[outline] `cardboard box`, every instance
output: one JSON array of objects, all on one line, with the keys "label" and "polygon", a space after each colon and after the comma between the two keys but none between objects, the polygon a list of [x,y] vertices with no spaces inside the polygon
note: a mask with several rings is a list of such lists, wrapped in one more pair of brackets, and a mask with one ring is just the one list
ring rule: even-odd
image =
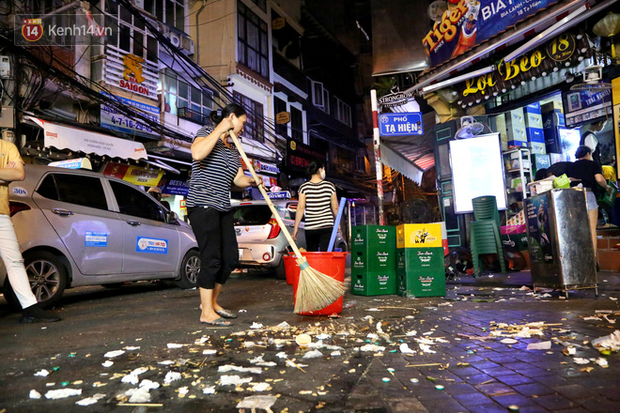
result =
[{"label": "cardboard box", "polygon": [[518,141],[525,142],[527,141],[527,137],[525,129],[525,122],[523,108],[519,108],[511,111],[510,110],[510,114],[506,116],[506,121],[508,140],[508,146],[510,146],[510,141]]},{"label": "cardboard box", "polygon": [[524,116],[525,124],[526,128],[531,128],[542,129],[543,127],[542,120],[541,107],[539,103],[535,103],[527,105],[523,108],[524,112]]},{"label": "cardboard box", "polygon": [[526,128],[526,132],[528,141],[530,143],[545,143],[545,139],[544,130],[541,128]]},{"label": "cardboard box", "polygon": [[507,142],[507,146],[510,147],[520,147],[527,148],[528,146],[528,142],[526,141],[516,141],[512,140]]},{"label": "cardboard box", "polygon": [[532,173],[535,175],[539,169],[546,169],[550,167],[551,163],[550,156],[546,154],[532,154],[531,159],[532,157]]},{"label": "cardboard box", "polygon": [[351,293],[357,295],[370,296],[381,295],[396,294],[396,275],[395,270],[389,273],[383,272],[369,272],[361,273],[352,269],[351,274]]},{"label": "cardboard box", "polygon": [[530,145],[532,154],[546,154],[546,146],[544,142],[540,143],[541,142],[531,142]]},{"label": "cardboard box", "polygon": [[506,151],[508,147],[508,135],[507,130],[506,119],[505,114],[499,114],[493,118],[495,123],[495,130],[500,134],[502,151]]},{"label": "cardboard box", "polygon": [[396,248],[429,248],[442,247],[442,231],[440,223],[426,223],[424,224],[404,224],[396,227]]}]

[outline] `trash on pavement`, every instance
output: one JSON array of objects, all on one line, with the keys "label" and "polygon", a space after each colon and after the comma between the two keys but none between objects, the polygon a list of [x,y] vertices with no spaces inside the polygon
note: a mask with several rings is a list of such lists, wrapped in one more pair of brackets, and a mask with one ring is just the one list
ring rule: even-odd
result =
[{"label": "trash on pavement", "polygon": [[262,373],[262,369],[258,367],[248,367],[250,368],[236,366],[232,365],[225,365],[223,366],[219,366],[218,368],[218,372],[221,373],[227,372],[231,371],[246,372],[257,374],[261,374]]},{"label": "trash on pavement", "polygon": [[323,354],[318,350],[311,350],[304,354],[303,358],[305,359],[314,358],[318,358],[323,356]]},{"label": "trash on pavement", "polygon": [[299,334],[296,338],[295,340],[298,345],[302,348],[304,348],[309,344],[310,344],[312,340],[310,335],[306,334]]},{"label": "trash on pavement", "polygon": [[41,370],[34,374],[34,376],[42,377],[46,377],[51,373],[48,370],[44,369]]},{"label": "trash on pavement", "polygon": [[203,388],[203,394],[205,394],[210,395],[215,394],[215,386],[207,386]]},{"label": "trash on pavement", "polygon": [[174,349],[181,348],[185,345],[182,344],[174,343],[168,343],[167,346],[168,349]]},{"label": "trash on pavement", "polygon": [[268,412],[272,412],[271,408],[276,401],[277,397],[269,395],[262,395],[260,396],[250,396],[246,397],[241,401],[237,404],[236,409],[252,409],[252,413],[257,409],[262,409]]},{"label": "trash on pavement", "polygon": [[144,387],[140,388],[133,388],[126,391],[124,395],[129,396],[129,403],[143,403],[151,401],[151,396],[148,388]]},{"label": "trash on pavement", "polygon": [[178,372],[169,371],[166,375],[164,379],[164,383],[168,384],[181,378],[181,374]]},{"label": "trash on pavement", "polygon": [[607,350],[615,352],[620,351],[620,330],[615,330],[613,333],[606,336],[600,337],[596,339],[592,340],[592,345],[600,351]]},{"label": "trash on pavement", "polygon": [[86,406],[91,405],[96,403],[101,399],[105,397],[105,394],[98,393],[90,397],[85,398],[78,401],[75,403],[81,406]]},{"label": "trash on pavement", "polygon": [[82,394],[82,389],[63,388],[63,389],[50,390],[46,392],[45,397],[48,399],[59,399],[68,397],[77,396]]},{"label": "trash on pavement", "polygon": [[34,389],[31,389],[29,393],[29,398],[34,399],[40,399],[42,396],[39,392]]},{"label": "trash on pavement", "polygon": [[123,350],[113,350],[115,351],[110,351],[104,354],[104,358],[114,358],[119,356],[125,353],[125,351]]},{"label": "trash on pavement", "polygon": [[220,385],[223,386],[232,385],[237,386],[243,384],[252,382],[253,378],[241,378],[240,376],[236,375],[222,375],[220,378]]},{"label": "trash on pavement", "polygon": [[585,364],[589,364],[591,362],[588,359],[579,357],[574,357],[573,360],[576,364],[581,364],[581,365]]},{"label": "trash on pavement", "polygon": [[113,361],[109,360],[108,360],[103,363],[102,362],[102,366],[106,368],[111,367],[114,363]]},{"label": "trash on pavement", "polygon": [[527,347],[527,350],[549,350],[551,347],[551,341],[546,341],[542,342],[534,343],[529,343]]}]

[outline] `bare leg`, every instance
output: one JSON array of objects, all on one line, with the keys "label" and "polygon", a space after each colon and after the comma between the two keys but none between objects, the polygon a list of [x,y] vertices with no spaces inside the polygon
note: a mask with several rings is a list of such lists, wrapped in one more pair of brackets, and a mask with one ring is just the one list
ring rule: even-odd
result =
[{"label": "bare leg", "polygon": [[212,303],[212,307],[214,311],[220,311],[223,309],[217,302],[217,300],[222,289],[223,285],[215,282],[215,286],[213,290]]},{"label": "bare leg", "polygon": [[593,243],[594,251],[595,262],[598,263],[597,256],[597,235],[596,230],[598,219],[598,208],[593,210],[589,210],[588,213],[589,220]]},{"label": "bare leg", "polygon": [[[207,289],[200,287],[201,309],[202,309],[200,319],[200,321],[204,321],[211,322],[221,317],[214,311],[212,303],[213,303],[214,289]],[[217,289],[217,283],[216,286]],[[221,285],[220,288],[221,291]]]}]

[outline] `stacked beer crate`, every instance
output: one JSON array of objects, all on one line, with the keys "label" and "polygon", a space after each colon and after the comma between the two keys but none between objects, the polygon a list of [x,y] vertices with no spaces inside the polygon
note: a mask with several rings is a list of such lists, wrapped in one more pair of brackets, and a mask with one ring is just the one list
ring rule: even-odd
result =
[{"label": "stacked beer crate", "polygon": [[352,227],[351,268],[351,290],[352,294],[368,296],[392,294],[396,294],[396,228],[389,226],[365,225]]},{"label": "stacked beer crate", "polygon": [[409,297],[422,297],[445,296],[446,290],[444,262],[444,249],[442,245],[442,234],[441,223],[430,223],[426,224],[405,224],[397,226],[397,261],[396,265],[397,277],[397,294]]}]

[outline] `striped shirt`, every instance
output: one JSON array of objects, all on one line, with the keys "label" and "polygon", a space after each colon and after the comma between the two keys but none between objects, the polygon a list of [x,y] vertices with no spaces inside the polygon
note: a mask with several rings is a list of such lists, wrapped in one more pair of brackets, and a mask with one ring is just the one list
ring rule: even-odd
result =
[{"label": "striped shirt", "polygon": [[308,181],[301,185],[299,189],[299,193],[305,195],[306,199],[305,206],[305,230],[313,230],[331,228],[334,226],[334,221],[333,212],[331,206],[331,197],[336,191],[334,184],[324,180],[317,183]]},{"label": "striped shirt", "polygon": [[[227,211],[231,209],[230,198],[231,185],[238,172],[241,165],[238,152],[234,146],[229,149],[219,138],[209,155],[201,161],[194,160],[192,164],[192,172],[186,206],[188,207],[205,206],[211,207],[219,211]],[[212,132],[213,128],[205,126],[198,130],[196,137],[206,137]]]}]

